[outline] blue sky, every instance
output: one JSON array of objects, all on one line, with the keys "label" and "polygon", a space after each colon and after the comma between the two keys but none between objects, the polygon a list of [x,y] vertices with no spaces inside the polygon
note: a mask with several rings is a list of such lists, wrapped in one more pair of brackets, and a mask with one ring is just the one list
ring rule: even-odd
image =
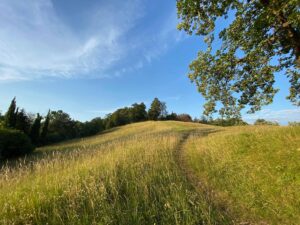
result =
[{"label": "blue sky", "polygon": [[[195,117],[200,117],[204,100],[187,77],[189,63],[196,57],[198,51],[205,48],[202,38],[187,35],[176,30],[177,21],[175,0],[91,0],[87,1],[75,0],[32,0],[28,1],[12,0],[0,0],[0,109],[4,114],[13,96],[17,97],[18,106],[23,107],[30,112],[38,112],[45,114],[49,108],[53,110],[61,109],[69,113],[73,118],[84,121],[98,116],[102,116],[118,108],[130,105],[135,102],[145,102],[148,107],[154,97],[166,102],[169,112],[188,113]],[[273,104],[265,107],[259,112],[253,115],[242,114],[244,119],[251,122],[258,118],[264,118],[277,121],[284,124],[288,121],[300,121],[300,110],[285,99],[288,94],[289,85],[283,74],[278,74],[276,85],[281,89],[275,98]]]}]

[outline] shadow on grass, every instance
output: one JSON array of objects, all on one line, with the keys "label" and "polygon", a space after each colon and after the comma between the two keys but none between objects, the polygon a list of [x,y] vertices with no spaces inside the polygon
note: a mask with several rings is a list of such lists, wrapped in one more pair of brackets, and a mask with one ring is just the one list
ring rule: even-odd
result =
[{"label": "shadow on grass", "polygon": [[[74,151],[79,149],[79,146],[63,146],[65,145],[72,144],[76,145],[78,141],[79,144],[81,139],[82,140],[87,140],[91,138],[93,138],[97,136],[101,137],[103,135],[107,134],[112,133],[120,129],[120,127],[116,127],[108,130],[103,131],[95,135],[81,138],[77,138],[64,141],[51,144],[50,145],[42,146],[42,148],[52,148],[48,150],[41,150],[40,147],[36,148],[32,153],[26,155],[8,159],[0,159],[0,173],[3,168],[10,169],[10,170],[19,168],[22,166],[28,166],[28,167],[32,166],[38,161],[43,159],[47,159],[49,160],[53,159],[59,155],[67,155],[73,153]],[[111,140],[110,140],[94,145],[104,145],[117,140],[122,139],[120,138],[116,138]]]},{"label": "shadow on grass", "polygon": [[[0,172],[5,168],[11,170],[20,168],[24,166],[29,167],[34,167],[34,164],[41,160],[45,159],[50,161],[59,157],[65,157],[69,155],[80,154],[85,154],[88,152],[97,151],[99,146],[104,146],[114,142],[123,142],[135,137],[137,138],[148,133],[150,135],[160,135],[181,134],[182,136],[180,143],[181,146],[185,140],[184,136],[187,134],[190,135],[191,133],[194,135],[205,136],[218,131],[212,128],[206,128],[201,130],[197,129],[184,130],[180,131],[172,130],[156,132],[157,133],[151,133],[151,130],[147,130],[134,134],[130,134],[119,137],[117,137],[101,142],[90,145],[84,146],[80,146],[80,142],[79,139],[75,139],[62,142],[46,146],[43,148],[50,148],[42,150],[38,148],[30,154],[21,157],[4,160],[0,160]],[[116,127],[102,132],[96,135],[80,139],[83,140],[87,140],[96,136],[100,136],[104,135],[118,131],[121,127]],[[71,146],[64,146],[69,144]],[[141,137],[141,141],[143,140]]]},{"label": "shadow on grass", "polygon": [[[124,142],[133,138],[140,138],[141,142],[144,139],[139,137],[148,133],[151,135],[163,135],[172,134],[172,131],[165,131],[154,133],[149,133],[152,131],[146,130],[145,131],[133,134],[130,134],[119,137],[117,137],[97,143],[89,145],[80,145],[80,141],[77,143],[76,139],[62,142],[61,143],[45,146],[43,148],[50,148],[48,149],[38,149],[30,154],[21,157],[4,160],[0,160],[0,173],[4,168],[10,170],[17,169],[23,167],[29,167],[33,168],[35,164],[39,161],[44,159],[50,161],[62,157],[70,156],[74,157],[74,154],[78,154],[78,156],[82,154],[86,154],[89,152],[98,151],[100,146],[104,146],[116,142]],[[116,127],[103,132],[97,135],[98,136],[100,137],[105,134],[112,133],[120,129],[120,127]],[[81,139],[83,140],[87,140],[96,136],[96,135]],[[69,144],[71,146],[63,146]]]}]

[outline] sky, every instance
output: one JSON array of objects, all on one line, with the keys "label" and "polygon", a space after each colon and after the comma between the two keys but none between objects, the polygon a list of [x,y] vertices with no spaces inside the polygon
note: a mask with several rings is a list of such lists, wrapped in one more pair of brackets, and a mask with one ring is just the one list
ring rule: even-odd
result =
[{"label": "sky", "polygon": [[[200,117],[202,113],[204,100],[198,92],[195,84],[191,83],[187,76],[190,62],[195,59],[199,50],[204,50],[206,46],[201,37],[189,36],[175,28],[178,22],[176,11],[176,0],[91,0],[87,1],[75,0],[31,0],[27,1],[13,0],[0,0],[0,112],[5,113],[13,97],[17,97],[17,105],[29,112],[46,114],[48,109],[55,110],[61,109],[70,114],[72,118],[83,121],[89,120],[95,117],[104,116],[118,108],[129,106],[134,103],[143,102],[149,107],[153,98],[157,97],[166,103],[168,112],[188,113],[193,117]],[[273,104],[266,106],[259,112],[250,115],[243,112],[243,119],[251,123],[258,118],[263,118],[285,124],[289,121],[300,121],[300,109],[284,98],[288,95],[289,83],[283,74],[277,74],[276,85],[280,90],[274,100]]]}]

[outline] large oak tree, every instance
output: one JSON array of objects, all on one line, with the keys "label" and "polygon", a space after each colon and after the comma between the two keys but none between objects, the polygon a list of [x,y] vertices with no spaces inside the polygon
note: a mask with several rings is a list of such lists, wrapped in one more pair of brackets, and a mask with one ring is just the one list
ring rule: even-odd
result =
[{"label": "large oak tree", "polygon": [[[274,87],[274,76],[276,72],[281,72],[287,76],[290,83],[290,92],[288,98],[296,105],[300,106],[300,0],[177,0],[177,8],[180,21],[178,29],[183,30],[190,34],[205,36],[208,50],[199,52],[197,59],[191,63],[189,77],[197,86],[199,91],[206,100],[204,115],[210,115],[216,112],[226,117],[238,116],[243,108],[247,107],[249,112],[259,111],[263,105],[270,104],[278,90]],[[217,19],[229,25],[218,33],[216,29],[216,23]],[[218,107],[221,102],[222,107]]]}]

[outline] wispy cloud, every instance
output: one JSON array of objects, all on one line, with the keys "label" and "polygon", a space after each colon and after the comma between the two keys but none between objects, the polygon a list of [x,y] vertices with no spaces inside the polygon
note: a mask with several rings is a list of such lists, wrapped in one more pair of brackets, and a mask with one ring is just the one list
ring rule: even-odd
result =
[{"label": "wispy cloud", "polygon": [[117,76],[126,72],[139,69],[166,50],[171,39],[176,41],[179,37],[175,34],[176,26],[174,12],[167,21],[158,28],[158,32],[150,35],[146,32],[131,33],[133,29],[144,15],[143,0],[103,1],[93,8],[88,9],[90,13],[82,13],[78,18],[82,17],[84,25],[75,28],[58,15],[51,0],[33,0],[29,1],[9,0],[0,1],[0,81],[19,80],[28,80],[47,77],[71,78],[84,76],[97,77]]},{"label": "wispy cloud", "polygon": [[[148,45],[153,47],[150,48],[146,48],[143,53],[143,56],[149,64],[154,59],[165,53],[170,47],[171,46],[187,37],[183,32],[179,32],[176,28],[177,24],[177,17],[176,8],[174,5],[174,7],[170,12],[170,13],[166,15],[157,28],[156,26],[154,31],[151,31],[152,33],[148,39],[146,37],[146,41],[141,43],[142,45],[146,46]],[[149,33],[145,34],[149,37]]]},{"label": "wispy cloud", "polygon": [[275,121],[281,123],[286,123],[290,121],[300,121],[300,109],[284,109],[280,110],[264,109],[252,115],[246,115],[245,114],[244,119],[249,122],[253,122],[258,119],[266,119],[271,121]]},{"label": "wispy cloud", "polygon": [[[88,73],[95,70],[102,71],[106,69],[122,56],[123,50],[119,39],[134,24],[136,17],[134,13],[139,5],[134,1],[127,1],[128,4],[120,4],[120,8],[116,9],[113,14],[108,15],[110,4],[102,5],[87,21],[88,29],[76,31],[84,33],[80,35],[76,33],[58,17],[50,0],[39,0],[25,1],[10,0],[0,2],[0,28],[0,63],[1,71],[1,80],[10,79],[31,79],[46,76],[70,77],[77,76]],[[120,19],[126,15],[126,20]]]}]

